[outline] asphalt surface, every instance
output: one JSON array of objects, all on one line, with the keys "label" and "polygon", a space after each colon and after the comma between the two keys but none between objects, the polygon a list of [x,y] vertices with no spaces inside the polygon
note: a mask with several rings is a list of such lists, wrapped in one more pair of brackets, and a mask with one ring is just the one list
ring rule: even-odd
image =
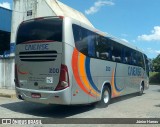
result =
[{"label": "asphalt surface", "polygon": [[[137,94],[133,94],[113,99],[110,105],[106,108],[95,107],[94,105],[69,106],[47,105],[26,102],[11,98],[6,98],[0,97],[0,118],[160,118],[160,85],[151,85],[148,91],[147,89],[142,96],[138,96]],[[85,126],[90,127],[97,126],[95,127],[102,126],[107,126],[102,124],[101,124],[99,125],[86,125]],[[142,125],[140,126],[148,127],[153,126],[160,127],[160,123],[159,125],[155,125],[151,124],[153,125]],[[50,125],[34,125],[34,127],[37,127],[48,126]],[[64,125],[57,125],[62,127],[67,126],[75,126],[71,124],[70,125],[66,125],[62,124]],[[115,126],[119,127],[120,126],[125,126],[123,125],[117,125],[113,124],[115,125],[106,125],[109,126]],[[134,127],[138,127],[141,125],[130,125],[128,126]]]}]

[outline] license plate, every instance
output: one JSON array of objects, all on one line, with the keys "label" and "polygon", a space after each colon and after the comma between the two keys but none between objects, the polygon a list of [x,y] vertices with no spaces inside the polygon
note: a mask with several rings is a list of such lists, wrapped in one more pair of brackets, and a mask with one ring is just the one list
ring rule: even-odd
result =
[{"label": "license plate", "polygon": [[41,94],[37,93],[33,93],[31,94],[32,98],[41,98]]}]

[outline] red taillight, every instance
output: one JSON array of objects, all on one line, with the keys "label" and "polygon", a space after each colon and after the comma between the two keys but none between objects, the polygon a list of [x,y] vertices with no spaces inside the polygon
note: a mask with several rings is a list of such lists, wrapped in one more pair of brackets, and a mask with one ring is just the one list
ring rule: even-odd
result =
[{"label": "red taillight", "polygon": [[63,16],[59,16],[60,19],[63,19],[65,17]]},{"label": "red taillight", "polygon": [[14,82],[15,80],[15,85],[16,87],[20,87],[19,84],[18,79],[17,66],[15,63],[15,78]]},{"label": "red taillight", "polygon": [[55,91],[60,90],[62,90],[68,87],[69,87],[69,78],[68,69],[66,65],[61,65],[61,69],[60,74],[59,82],[55,90]]}]

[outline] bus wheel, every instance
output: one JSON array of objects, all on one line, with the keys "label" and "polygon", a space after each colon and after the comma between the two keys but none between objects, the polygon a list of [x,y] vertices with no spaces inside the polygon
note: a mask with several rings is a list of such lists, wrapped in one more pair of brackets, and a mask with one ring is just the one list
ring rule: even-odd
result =
[{"label": "bus wheel", "polygon": [[139,96],[141,96],[142,95],[144,90],[144,86],[142,82],[140,86]]},{"label": "bus wheel", "polygon": [[100,102],[100,106],[103,107],[107,107],[110,102],[111,97],[111,93],[109,87],[105,86],[104,87],[102,93],[101,99]]}]

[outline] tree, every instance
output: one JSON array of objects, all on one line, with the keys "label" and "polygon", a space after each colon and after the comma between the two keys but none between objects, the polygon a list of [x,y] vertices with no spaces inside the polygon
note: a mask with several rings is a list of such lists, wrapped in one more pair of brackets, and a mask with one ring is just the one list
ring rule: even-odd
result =
[{"label": "tree", "polygon": [[153,65],[154,71],[159,72],[160,72],[160,54],[154,59],[153,60]]}]

